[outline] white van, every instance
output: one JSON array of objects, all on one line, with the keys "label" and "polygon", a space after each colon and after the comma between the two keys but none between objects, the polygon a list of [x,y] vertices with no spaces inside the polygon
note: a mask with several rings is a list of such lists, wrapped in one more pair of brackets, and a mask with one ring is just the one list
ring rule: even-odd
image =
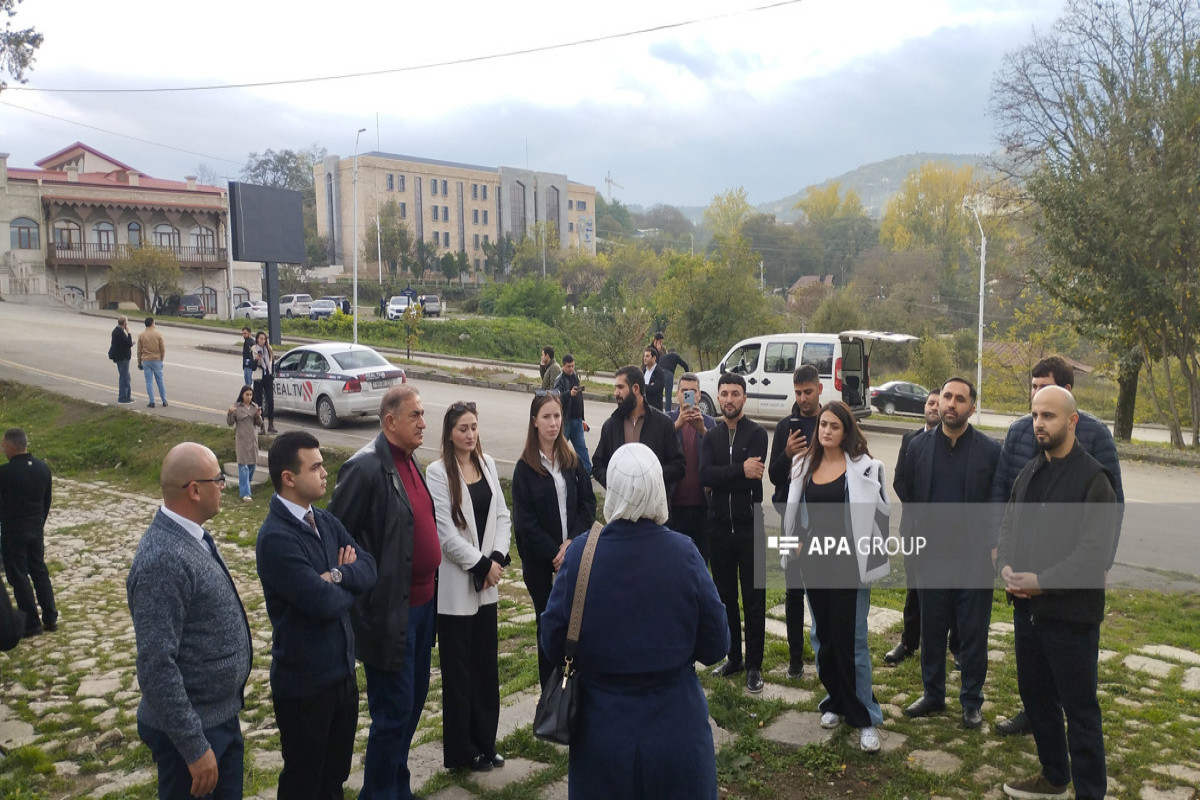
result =
[{"label": "white van", "polygon": [[792,376],[798,365],[810,364],[816,367],[822,384],[821,405],[836,399],[846,402],[860,419],[870,415],[869,355],[874,341],[900,342],[915,341],[916,337],[905,334],[871,331],[846,331],[838,334],[810,333],[783,333],[755,337],[739,342],[731,348],[715,369],[698,373],[701,395],[699,402],[703,412],[718,417],[720,412],[716,402],[718,379],[726,371],[742,375],[747,383],[747,398],[744,410],[747,415],[777,419],[789,413],[795,401]]}]

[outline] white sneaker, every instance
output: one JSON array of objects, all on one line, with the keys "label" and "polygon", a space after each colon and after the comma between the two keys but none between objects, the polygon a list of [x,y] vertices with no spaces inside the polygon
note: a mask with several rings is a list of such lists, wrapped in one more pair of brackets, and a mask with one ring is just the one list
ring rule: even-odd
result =
[{"label": "white sneaker", "polygon": [[882,746],[880,740],[876,727],[865,727],[860,729],[860,747],[864,752],[873,753],[878,752]]},{"label": "white sneaker", "polygon": [[841,716],[832,712],[824,712],[820,719],[820,726],[825,729],[833,729],[838,727],[841,722]]}]

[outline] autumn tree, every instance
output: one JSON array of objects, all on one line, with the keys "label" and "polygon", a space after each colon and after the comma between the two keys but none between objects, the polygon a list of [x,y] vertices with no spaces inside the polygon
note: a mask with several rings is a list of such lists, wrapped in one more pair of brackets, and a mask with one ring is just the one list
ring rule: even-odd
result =
[{"label": "autumn tree", "polygon": [[412,237],[406,222],[401,218],[399,205],[396,200],[390,199],[379,208],[377,217],[371,221],[377,224],[369,224],[363,232],[360,253],[363,260],[369,262],[381,257],[390,275],[395,276],[405,268],[409,267],[413,257],[413,246]]},{"label": "autumn tree", "polygon": [[113,260],[109,272],[109,280],[118,285],[128,287],[140,293],[143,299],[142,309],[149,311],[156,308],[160,300],[173,293],[179,292],[182,275],[179,263],[173,252],[167,249],[148,246],[142,246],[124,251],[124,255]]},{"label": "autumn tree", "polygon": [[12,18],[16,15],[17,7],[23,0],[0,0],[0,12],[6,17],[4,29],[0,34],[0,92],[8,86],[3,79],[4,74],[11,75],[19,84],[27,81],[26,72],[32,69],[37,49],[42,45],[44,36],[33,28],[13,29]]},{"label": "autumn tree", "polygon": [[728,241],[740,234],[742,223],[755,211],[748,201],[746,189],[739,187],[714,196],[704,212],[704,222],[714,239],[721,238]]}]

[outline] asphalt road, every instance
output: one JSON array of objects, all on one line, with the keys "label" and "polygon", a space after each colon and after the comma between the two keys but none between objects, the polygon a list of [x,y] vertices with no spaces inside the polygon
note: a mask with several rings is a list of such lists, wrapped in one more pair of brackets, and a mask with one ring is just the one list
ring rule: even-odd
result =
[{"label": "asphalt road", "polygon": [[[58,310],[0,303],[0,376],[94,402],[116,403],[116,368],[106,357],[113,320]],[[1114,576],[1134,580],[1141,567],[1200,577],[1200,542],[1195,521],[1200,514],[1200,474],[1196,469],[1129,462],[1121,465],[1127,502],[1126,518]],[[200,346],[240,346],[240,335],[189,327],[174,327],[163,319],[162,331],[167,347],[165,374],[169,408],[146,409],[143,375],[134,369],[132,376],[135,402],[130,411],[223,425],[226,411],[242,382],[239,356],[204,350]],[[456,400],[474,400],[480,408],[480,436],[485,450],[496,459],[502,471],[509,474],[524,445],[530,395],[429,381],[418,384],[429,423],[420,457],[427,463],[437,458],[443,412]],[[280,430],[303,428],[313,431],[323,443],[356,450],[376,436],[379,422],[374,418],[351,420],[335,431],[322,430],[313,417],[282,413],[275,421]],[[869,434],[871,453],[890,468],[896,462],[900,435],[875,431]],[[587,437],[589,447],[595,447],[601,423],[613,407],[594,403],[589,406],[592,431]],[[130,320],[135,335],[144,328],[138,320]],[[766,524],[778,523],[771,510]],[[1200,581],[1181,587],[1200,589]]]}]

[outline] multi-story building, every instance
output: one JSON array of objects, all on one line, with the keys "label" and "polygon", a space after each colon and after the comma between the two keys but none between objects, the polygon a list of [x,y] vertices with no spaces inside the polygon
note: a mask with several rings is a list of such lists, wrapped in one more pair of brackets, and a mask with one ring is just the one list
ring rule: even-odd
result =
[{"label": "multi-story building", "polygon": [[361,248],[375,226],[379,211],[390,199],[397,203],[400,216],[416,239],[435,243],[441,252],[465,252],[476,272],[485,268],[484,246],[507,234],[518,240],[535,232],[540,224],[548,222],[557,233],[559,249],[578,248],[595,255],[594,209],[595,187],[567,180],[566,175],[505,167],[489,167],[377,152],[359,154],[357,188],[357,245],[354,230],[354,159],[330,156],[314,167],[318,234],[331,238],[335,259],[346,265],[352,260],[355,245]]},{"label": "multi-story building", "polygon": [[134,291],[109,283],[109,266],[132,248],[148,246],[170,250],[181,264],[183,292],[200,295],[208,312],[227,317],[230,305],[261,296],[261,265],[230,261],[227,249],[229,215],[227,188],[200,185],[190,175],[183,182],[153,178],[84,144],[78,142],[36,162],[36,169],[9,168],[7,154],[0,154],[0,291],[6,300],[34,304],[64,303],[79,308],[101,308],[120,301],[142,302]]}]

